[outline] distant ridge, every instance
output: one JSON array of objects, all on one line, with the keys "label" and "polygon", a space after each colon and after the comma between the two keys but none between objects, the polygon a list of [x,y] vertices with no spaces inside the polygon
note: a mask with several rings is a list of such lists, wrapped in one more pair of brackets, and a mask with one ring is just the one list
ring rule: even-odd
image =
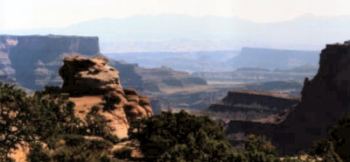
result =
[{"label": "distant ridge", "polygon": [[95,35],[101,37],[101,46],[104,52],[123,52],[146,51],[196,51],[219,50],[236,50],[245,46],[249,46],[273,48],[305,49],[309,50],[322,49],[325,43],[342,41],[347,40],[350,36],[350,16],[343,16],[325,17],[309,15],[304,15],[300,17],[286,21],[269,23],[260,23],[252,22],[232,17],[218,17],[212,16],[194,17],[182,15],[157,15],[155,16],[136,16],[119,19],[114,19],[104,18],[81,22],[62,28],[52,28],[16,31],[2,30],[0,28],[0,33],[21,34],[53,34],[76,35]]}]

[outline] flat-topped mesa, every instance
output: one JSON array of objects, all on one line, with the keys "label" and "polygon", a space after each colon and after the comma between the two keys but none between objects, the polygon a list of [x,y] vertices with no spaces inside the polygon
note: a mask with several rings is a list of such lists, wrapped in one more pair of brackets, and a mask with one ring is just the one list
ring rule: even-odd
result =
[{"label": "flat-topped mesa", "polygon": [[6,78],[15,78],[16,82],[26,88],[34,90],[39,90],[48,85],[55,86],[61,85],[62,81],[57,74],[58,69],[62,64],[62,60],[64,56],[74,53],[78,53],[83,55],[92,56],[100,54],[99,41],[98,37],[74,36],[48,35],[29,35],[25,36],[9,35],[0,35],[0,80],[9,80]]},{"label": "flat-topped mesa", "polygon": [[244,112],[245,116],[249,114],[249,112],[254,113],[259,112],[259,117],[268,116],[274,114],[282,113],[288,110],[289,111],[299,103],[298,99],[287,96],[281,94],[271,93],[266,93],[251,91],[229,91],[227,95],[223,98],[221,102],[211,105],[208,109],[209,111],[218,112]]},{"label": "flat-topped mesa", "polygon": [[10,48],[14,48],[14,52],[23,52],[27,51],[31,55],[39,56],[45,55],[51,54],[55,54],[75,52],[88,55],[92,55],[96,54],[100,52],[99,43],[98,37],[78,36],[74,36],[52,35],[30,35],[26,36],[8,35],[0,35],[0,41],[5,42]]},{"label": "flat-topped mesa", "polygon": [[250,104],[255,103],[260,105],[264,105],[270,107],[274,107],[278,108],[283,109],[289,108],[298,103],[298,99],[286,95],[274,93],[267,93],[252,91],[230,91],[225,98],[224,97],[222,101],[225,105],[246,104]]},{"label": "flat-topped mesa", "polygon": [[98,56],[90,58],[85,57],[80,55],[72,55],[64,58],[64,65],[60,68],[59,73],[63,80],[62,91],[70,94],[71,95],[102,95],[112,91],[119,92],[123,92],[122,87],[120,83],[119,72],[115,69],[107,64],[108,60],[102,56]]}]

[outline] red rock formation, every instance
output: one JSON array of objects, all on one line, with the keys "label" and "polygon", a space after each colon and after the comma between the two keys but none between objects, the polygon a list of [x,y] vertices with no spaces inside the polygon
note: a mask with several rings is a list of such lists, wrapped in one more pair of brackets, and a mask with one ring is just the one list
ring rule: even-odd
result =
[{"label": "red rock formation", "polygon": [[123,89],[120,82],[119,73],[117,70],[107,64],[108,60],[102,56],[89,58],[81,55],[72,55],[66,57],[64,60],[64,64],[60,70],[60,74],[64,82],[62,88],[62,92],[68,93],[71,97],[70,100],[74,102],[76,106],[75,110],[75,114],[84,121],[86,117],[87,113],[89,113],[93,107],[99,108],[97,113],[104,117],[108,121],[107,125],[110,129],[112,133],[120,138],[126,138],[128,133],[129,122],[136,119],[149,117],[153,114],[148,97],[140,96],[135,90]]}]

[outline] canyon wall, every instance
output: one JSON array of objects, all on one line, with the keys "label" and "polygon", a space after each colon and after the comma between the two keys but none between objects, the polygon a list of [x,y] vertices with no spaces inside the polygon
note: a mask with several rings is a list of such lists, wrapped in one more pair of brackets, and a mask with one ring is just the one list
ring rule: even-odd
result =
[{"label": "canyon wall", "polygon": [[137,64],[132,64],[120,62],[121,61],[110,60],[110,64],[114,67],[119,70],[121,78],[121,83],[122,83],[124,87],[132,88],[137,90],[139,91],[143,91],[148,88],[146,87],[142,77],[140,73],[137,72],[138,67],[139,68]]},{"label": "canyon wall", "polygon": [[63,36],[50,35],[44,36],[35,35],[29,36],[22,36],[0,35],[1,59],[0,60],[2,65],[8,65],[14,74],[12,74],[16,79],[17,83],[29,89],[39,89],[48,84],[54,84],[56,85],[61,83],[61,79],[57,75],[58,68],[62,65],[62,60],[65,55],[76,53],[92,56],[100,53],[99,45],[97,37]]},{"label": "canyon wall", "polygon": [[[93,56],[100,55],[99,41],[98,37],[65,36],[51,35],[47,35],[43,36],[39,35],[26,36],[0,35],[0,81],[14,83],[18,83],[23,87],[33,90],[38,90],[48,85],[59,86],[63,83],[61,78],[58,75],[58,70],[62,63],[63,58],[68,55],[77,54],[88,56]],[[112,66],[118,69],[122,78],[121,82],[126,87],[136,89],[140,91],[159,91],[161,86],[168,87],[182,87],[188,85],[201,85],[206,84],[205,80],[195,77],[191,77],[189,73],[180,72],[167,68],[161,68],[147,69],[139,67],[137,64],[130,64],[118,61],[111,60],[110,62]]]},{"label": "canyon wall", "polygon": [[[261,123],[255,123],[244,124],[244,121],[234,121],[229,124],[228,129],[228,133],[237,132],[254,133],[266,135],[266,136],[271,138],[272,142],[280,148],[281,153],[295,153],[303,149],[310,148],[314,143],[327,135],[327,129],[349,112],[350,104],[350,44],[346,42],[343,44],[339,44],[327,45],[320,55],[320,67],[315,77],[311,80],[305,79],[302,95],[301,102],[295,107],[294,111],[290,112],[283,122],[279,123],[261,125]],[[250,129],[252,128],[260,128],[258,129]]]}]

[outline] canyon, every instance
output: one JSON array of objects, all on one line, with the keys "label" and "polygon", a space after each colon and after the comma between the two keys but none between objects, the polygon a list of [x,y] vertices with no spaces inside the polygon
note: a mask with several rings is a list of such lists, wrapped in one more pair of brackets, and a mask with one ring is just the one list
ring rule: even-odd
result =
[{"label": "canyon", "polygon": [[[98,37],[72,36],[48,35],[34,35],[26,36],[4,35],[0,35],[0,77],[1,81],[17,83],[21,86],[30,90],[39,90],[47,86],[59,86],[63,83],[57,72],[62,65],[62,61],[64,57],[69,55],[78,54],[89,56],[103,55],[100,50]],[[178,72],[172,69],[162,70],[162,68],[145,69],[140,67],[136,64],[130,64],[118,61],[112,60],[111,59],[110,64],[120,70],[120,74],[123,78],[121,81],[125,87],[134,88],[134,89],[155,91],[159,90],[158,84],[154,84],[156,78],[162,75],[163,79],[157,79],[156,83],[164,83],[163,85],[172,87],[181,86],[181,87],[185,86],[182,82],[202,85],[207,83],[204,80],[196,77],[192,77],[189,73],[183,72]]]},{"label": "canyon", "polygon": [[[117,60],[109,59],[109,64],[119,70],[121,78],[120,82],[127,88],[135,89],[142,93],[151,97],[152,103],[161,109],[175,108],[196,109],[205,109],[225,96],[228,91],[237,89],[250,90],[265,90],[269,91],[279,85],[285,85],[290,83],[282,83],[270,82],[271,80],[281,80],[287,82],[290,80],[301,80],[305,76],[311,76],[313,72],[307,73],[289,73],[284,71],[278,72],[261,71],[250,68],[242,68],[233,73],[229,72],[199,72],[191,73],[184,71],[177,71],[167,66],[146,68],[134,63],[127,63],[121,60],[124,56]],[[63,65],[63,57],[70,55],[79,54],[87,56],[105,55],[100,53],[99,41],[98,37],[72,36],[48,35],[32,35],[26,36],[4,35],[0,35],[0,80],[4,82],[15,83],[29,91],[42,89],[46,86],[61,86],[63,81],[58,74],[59,67]],[[201,58],[200,67],[208,65],[206,69],[212,69],[212,64],[216,63],[214,55],[218,53],[214,51],[212,52],[184,53],[180,55],[173,53],[165,53],[163,57],[160,53],[148,53],[146,55],[155,56],[155,59],[166,57],[168,61],[175,60],[179,63],[187,61],[181,61],[181,57],[190,58]],[[298,96],[301,89],[301,83],[292,83],[291,86],[283,86],[275,91],[285,91],[286,93]],[[142,59],[147,56],[141,53],[126,53],[127,57],[131,59]],[[217,51],[222,54],[223,58],[219,58],[221,61],[232,57],[232,52],[228,51]],[[231,63],[217,63],[223,66],[229,65]],[[238,84],[231,85],[231,82],[237,82]],[[143,64],[147,64],[147,59],[145,59]],[[249,57],[249,55],[243,55],[243,57]]]},{"label": "canyon", "polygon": [[[2,82],[15,83],[29,90],[39,90],[47,86],[62,86],[63,92],[71,95],[71,100],[76,103],[79,110],[78,117],[86,115],[84,102],[91,101],[92,104],[101,104],[101,96],[112,90],[116,92],[112,97],[118,96],[123,103],[124,113],[123,120],[118,120],[119,124],[130,116],[148,116],[154,113],[158,113],[163,110],[189,109],[200,115],[209,115],[216,119],[224,119],[227,124],[227,134],[252,133],[262,134],[270,137],[273,143],[280,148],[282,153],[292,153],[310,147],[314,141],[324,137],[329,126],[333,124],[347,112],[349,108],[350,85],[348,76],[349,68],[349,55],[350,47],[349,43],[329,45],[322,51],[318,71],[313,79],[305,79],[303,89],[300,82],[294,82],[287,79],[275,81],[260,79],[259,83],[216,85],[206,81],[200,73],[194,75],[188,72],[178,71],[165,67],[144,68],[136,64],[126,63],[122,61],[110,60],[107,67],[107,60],[100,51],[98,37],[62,36],[53,35],[41,36],[37,35],[25,36],[0,35],[0,78]],[[312,69],[307,72],[310,77],[315,68],[303,67],[297,67],[289,70],[281,69],[241,68],[236,71],[256,77],[258,72],[267,78],[271,78],[270,73],[293,73]],[[127,125],[124,121],[124,132],[115,133],[121,137],[126,136]],[[296,76],[300,80],[304,75]],[[297,96],[301,90],[301,99]],[[238,112],[243,116],[234,116]],[[62,65],[64,70],[59,70]],[[311,53],[309,57],[315,57]],[[153,110],[149,107],[153,104]],[[82,93],[85,97],[81,98]]]}]

